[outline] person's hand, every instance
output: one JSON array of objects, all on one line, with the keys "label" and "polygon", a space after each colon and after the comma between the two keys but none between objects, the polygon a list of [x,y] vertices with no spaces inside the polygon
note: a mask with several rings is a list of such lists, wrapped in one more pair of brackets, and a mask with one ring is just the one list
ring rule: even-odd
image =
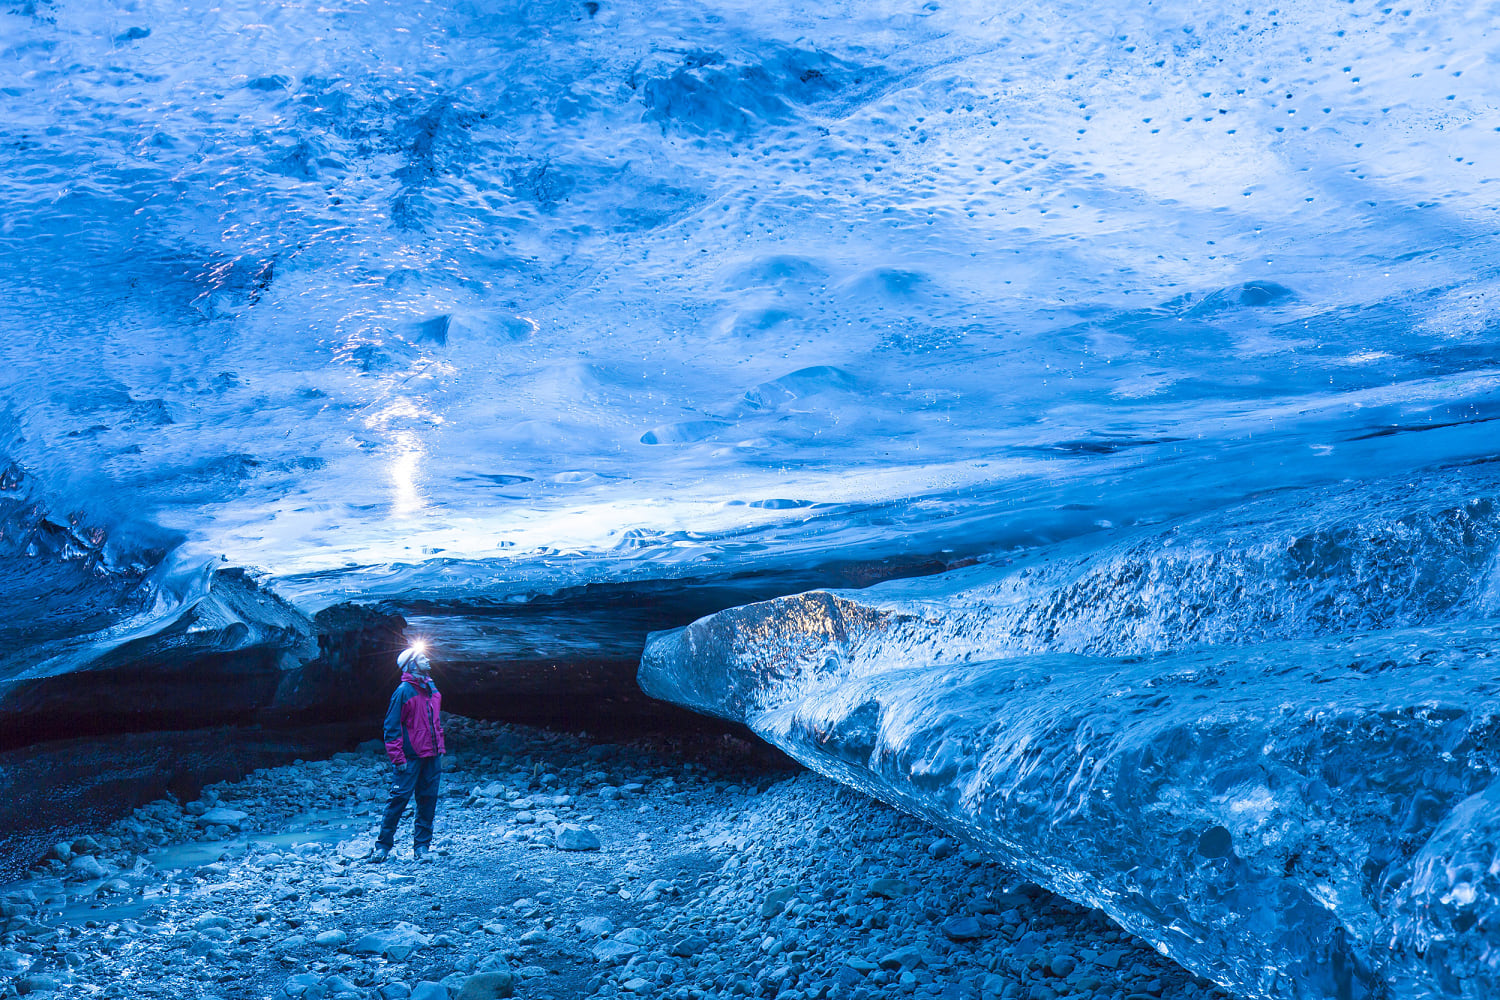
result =
[{"label": "person's hand", "polygon": [[394,768],[397,774],[405,775],[409,764],[407,761],[402,761],[394,764]]}]

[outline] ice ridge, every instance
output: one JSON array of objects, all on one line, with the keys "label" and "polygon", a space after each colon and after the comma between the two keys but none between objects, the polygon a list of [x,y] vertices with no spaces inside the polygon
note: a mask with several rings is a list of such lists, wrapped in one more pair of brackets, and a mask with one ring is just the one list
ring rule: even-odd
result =
[{"label": "ice ridge", "polygon": [[1498,520],[1493,500],[1470,471],[1417,499],[1394,483],[1319,495],[1293,494],[1140,534],[1087,555],[1063,545],[1006,567],[986,566],[848,592],[813,592],[733,609],[649,638],[639,680],[651,695],[743,723],[816,770],[932,819],[1060,893],[1103,910],[1186,966],[1248,997],[1284,1000],[1495,996],[1500,987],[1500,742],[1500,624],[1491,619]]}]

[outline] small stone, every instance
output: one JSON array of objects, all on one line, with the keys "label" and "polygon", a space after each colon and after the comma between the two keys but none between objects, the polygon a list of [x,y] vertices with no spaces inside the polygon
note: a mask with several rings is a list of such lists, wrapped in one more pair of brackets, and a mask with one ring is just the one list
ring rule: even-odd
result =
[{"label": "small stone", "polygon": [[318,934],[313,940],[315,944],[324,947],[339,947],[347,943],[348,937],[346,932],[336,929],[331,929]]},{"label": "small stone", "polygon": [[333,974],[323,981],[322,986],[325,992],[332,997],[347,994],[359,995],[360,991],[355,985],[342,976]]},{"label": "small stone", "polygon": [[318,976],[308,973],[292,975],[283,985],[282,992],[289,997],[302,997],[309,990],[319,985],[320,981]]},{"label": "small stone", "polygon": [[869,961],[860,957],[857,956],[848,958],[844,964],[849,968],[862,975],[866,975],[876,970],[879,966],[875,963]]},{"label": "small stone", "polygon": [[23,996],[38,993],[48,993],[62,990],[62,984],[58,979],[43,975],[25,976],[15,983],[18,994]]},{"label": "small stone", "polygon": [[1051,957],[1048,962],[1048,969],[1052,975],[1059,977],[1065,977],[1071,974],[1076,967],[1076,960],[1069,954],[1059,954]]},{"label": "small stone", "polygon": [[643,978],[637,977],[627,981],[623,984],[623,988],[628,992],[638,995],[644,995],[650,992],[651,988],[651,982]]},{"label": "small stone", "polygon": [[430,981],[421,981],[411,990],[409,1000],[449,1000],[450,995],[447,987],[438,982]]},{"label": "small stone", "polygon": [[781,913],[796,892],[796,887],[781,887],[768,892],[763,900],[759,911],[761,919],[770,919]]},{"label": "small stone", "polygon": [[363,936],[354,944],[353,949],[356,954],[378,954],[395,961],[406,960],[418,947],[424,947],[430,944],[430,939],[414,926],[404,921],[387,931],[370,933]]},{"label": "small stone", "polygon": [[608,918],[597,914],[580,919],[576,926],[577,930],[586,935],[602,937],[612,933],[615,924]]},{"label": "small stone", "polygon": [[226,929],[234,926],[234,921],[230,918],[221,914],[207,913],[194,920],[191,925],[193,929],[201,932],[206,930],[218,928]]},{"label": "small stone", "polygon": [[928,854],[933,858],[937,860],[941,860],[950,856],[955,853],[956,849],[953,839],[947,838],[941,838],[932,842],[928,848]]},{"label": "small stone", "polygon": [[644,930],[638,927],[630,927],[621,930],[615,936],[614,940],[640,947],[644,947],[650,943],[650,935]]},{"label": "small stone", "polygon": [[540,929],[534,929],[523,934],[519,939],[518,943],[524,946],[539,946],[544,944],[548,941],[548,936],[546,932]]},{"label": "small stone", "polygon": [[239,829],[249,818],[249,814],[242,811],[221,807],[217,807],[208,810],[196,818],[197,823],[204,826],[220,825],[233,829]]},{"label": "small stone", "polygon": [[675,957],[691,957],[699,954],[710,948],[710,942],[707,937],[700,935],[692,935],[673,944],[669,950],[669,954]]},{"label": "small stone", "polygon": [[877,878],[868,885],[868,893],[890,899],[895,899],[909,894],[915,891],[913,886],[903,881],[892,878]]},{"label": "small stone", "polygon": [[109,871],[94,857],[90,855],[82,855],[69,862],[67,869],[69,879],[82,881],[84,880],[103,879],[109,876]]},{"label": "small stone", "polygon": [[955,916],[947,919],[940,925],[940,929],[944,936],[953,941],[966,941],[978,939],[984,936],[984,930],[979,920],[971,916]]},{"label": "small stone", "polygon": [[627,960],[640,952],[640,947],[620,940],[611,939],[600,942],[592,947],[591,952],[596,961],[603,964],[615,964]]},{"label": "small stone", "polygon": [[879,961],[880,967],[888,970],[916,968],[926,963],[920,949],[914,946],[906,946],[894,950],[881,957]]},{"label": "small stone", "polygon": [[514,975],[508,970],[479,973],[466,978],[458,992],[455,1000],[497,1000],[514,996]]},{"label": "small stone", "polygon": [[554,835],[554,844],[559,850],[576,851],[589,851],[601,849],[601,841],[596,833],[578,825],[565,823],[560,825]]},{"label": "small stone", "polygon": [[[412,995],[412,990],[402,982],[394,982],[386,984],[380,988],[379,993],[381,1000],[408,1000]],[[447,1000],[445,989],[441,1000]]]},{"label": "small stone", "polygon": [[102,846],[91,836],[84,836],[74,840],[71,845],[71,852],[75,855],[97,855],[104,852]]}]

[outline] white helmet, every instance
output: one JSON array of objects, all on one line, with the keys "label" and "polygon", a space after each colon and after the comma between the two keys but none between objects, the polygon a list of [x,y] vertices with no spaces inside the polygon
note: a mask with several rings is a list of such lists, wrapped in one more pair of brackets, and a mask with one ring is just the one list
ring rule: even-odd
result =
[{"label": "white helmet", "polygon": [[419,673],[425,673],[430,667],[430,662],[423,643],[415,643],[399,654],[397,662],[398,668],[403,670],[412,669]]}]

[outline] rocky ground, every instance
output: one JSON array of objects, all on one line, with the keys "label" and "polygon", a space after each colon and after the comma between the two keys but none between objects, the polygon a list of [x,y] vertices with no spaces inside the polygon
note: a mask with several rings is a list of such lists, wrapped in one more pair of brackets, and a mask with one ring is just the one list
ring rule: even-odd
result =
[{"label": "rocky ground", "polygon": [[382,866],[367,863],[390,769],[377,743],[329,759],[258,771],[240,782],[211,787],[195,802],[157,801],[107,829],[59,846],[34,877],[0,890],[0,995],[115,997],[478,1000],[495,997],[818,998],[942,997],[993,1000],[1177,1000],[1222,997],[1104,919],[1024,882],[922,822],[768,757],[747,742],[723,736],[610,744],[519,727],[453,719],[432,861],[411,860],[407,819],[395,855]]}]

